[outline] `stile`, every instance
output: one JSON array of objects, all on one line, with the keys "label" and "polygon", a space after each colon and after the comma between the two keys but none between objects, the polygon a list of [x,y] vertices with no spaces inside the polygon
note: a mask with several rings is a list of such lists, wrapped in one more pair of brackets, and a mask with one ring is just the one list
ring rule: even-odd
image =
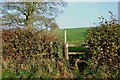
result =
[{"label": "stile", "polygon": [[85,54],[85,52],[69,52],[68,47],[72,47],[81,46],[79,45],[73,44],[69,44],[67,43],[66,30],[64,30],[64,42],[65,50],[64,48],[65,52],[64,50],[65,54],[65,59],[68,60],[69,60],[69,55],[74,55],[81,54]]}]

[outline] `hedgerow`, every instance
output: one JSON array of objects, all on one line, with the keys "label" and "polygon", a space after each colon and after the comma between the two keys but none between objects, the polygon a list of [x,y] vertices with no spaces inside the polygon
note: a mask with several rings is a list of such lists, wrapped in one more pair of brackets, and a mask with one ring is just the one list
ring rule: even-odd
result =
[{"label": "hedgerow", "polygon": [[3,59],[2,66],[3,74],[2,72],[3,78],[40,78],[40,77],[44,78],[61,77],[66,77],[71,76],[68,69],[67,68],[67,63],[63,58],[63,54],[62,50],[63,46],[62,45],[62,41],[59,40],[56,36],[51,34],[50,32],[46,31],[32,30],[28,30],[17,28],[18,29],[7,30],[3,30],[2,37],[2,45],[3,53],[2,55]]},{"label": "hedgerow", "polygon": [[90,70],[94,76],[94,77],[107,78],[118,78],[119,73],[119,69],[120,65],[119,66],[120,60],[120,26],[118,23],[117,25],[117,20],[114,18],[112,12],[111,14],[111,20],[108,21],[102,17],[99,18],[101,21],[99,26],[91,28],[92,29],[89,29],[87,37],[86,36],[87,47],[89,51],[89,54],[88,55],[90,56],[88,60]]},{"label": "hedgerow", "polygon": [[[3,38],[2,37],[3,41],[2,39],[3,45],[3,53],[4,57],[5,55],[13,57],[14,59],[23,58],[24,58],[33,54],[38,54],[50,52],[53,48],[57,48],[55,47],[49,47],[53,45],[53,43],[59,43],[61,41],[57,39],[58,38],[53,35],[49,33],[36,30],[27,30],[21,29],[17,29],[15,30],[3,30],[2,36]],[[59,47],[59,45],[59,44],[56,46]],[[59,50],[61,48],[57,49]],[[53,51],[52,53],[54,53]]]}]

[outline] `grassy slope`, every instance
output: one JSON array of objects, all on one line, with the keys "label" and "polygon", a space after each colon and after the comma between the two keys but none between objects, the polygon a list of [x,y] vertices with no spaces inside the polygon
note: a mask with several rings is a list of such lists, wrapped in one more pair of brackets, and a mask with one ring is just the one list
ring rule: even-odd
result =
[{"label": "grassy slope", "polygon": [[[66,29],[67,35],[67,42],[69,43],[73,43],[77,44],[84,43],[85,37],[87,34],[87,30],[90,28],[68,28]],[[58,30],[54,30],[53,33],[57,35],[63,40],[64,40],[64,29],[56,29]]]}]

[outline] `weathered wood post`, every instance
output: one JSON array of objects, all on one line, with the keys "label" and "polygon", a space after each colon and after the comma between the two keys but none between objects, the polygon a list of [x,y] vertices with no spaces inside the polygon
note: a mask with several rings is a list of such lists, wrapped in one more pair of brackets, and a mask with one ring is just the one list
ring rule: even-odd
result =
[{"label": "weathered wood post", "polygon": [[64,50],[65,54],[65,59],[68,60],[69,59],[68,54],[68,46],[66,34],[66,29],[64,32],[64,40],[65,52]]}]

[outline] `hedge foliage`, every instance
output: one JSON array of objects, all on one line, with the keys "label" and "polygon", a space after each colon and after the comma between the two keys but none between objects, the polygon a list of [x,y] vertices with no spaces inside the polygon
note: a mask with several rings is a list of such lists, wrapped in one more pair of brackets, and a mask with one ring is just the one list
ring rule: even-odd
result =
[{"label": "hedge foliage", "polygon": [[[69,77],[73,77],[73,76],[68,68],[68,63],[67,61],[63,59],[63,54],[62,50],[63,46],[62,45],[62,41],[59,40],[56,36],[51,34],[51,32],[47,31],[32,30],[28,30],[22,29],[16,28],[18,29],[7,30],[3,30],[2,37],[2,41],[3,45],[2,46],[3,51],[2,58],[3,56],[2,67],[3,67],[2,70],[3,70],[2,73],[3,78],[19,78],[17,79],[26,78],[53,78],[58,77],[56,78]],[[46,55],[46,57],[42,56],[45,55]]]},{"label": "hedge foliage", "polygon": [[55,54],[60,52],[62,48],[61,49],[60,39],[59,41],[57,37],[53,35],[49,32],[34,30],[29,30],[21,29],[17,28],[19,29],[7,30],[3,30],[2,36],[3,38],[2,37],[3,41],[2,39],[3,47],[3,56],[4,58],[10,56],[14,58],[15,60],[18,59],[22,58],[22,59],[34,54],[42,54],[40,53],[46,54],[44,53],[51,55],[57,55]]},{"label": "hedge foliage", "polygon": [[[99,77],[103,77],[107,78],[107,77],[111,78],[115,78],[118,77],[120,65],[120,25],[116,23],[118,22],[115,20],[117,19],[113,18],[112,12],[111,15],[111,20],[108,21],[102,17],[100,17],[100,19],[101,21],[99,26],[91,28],[92,29],[89,29],[87,37],[86,36],[87,47],[89,50],[89,54],[88,54],[90,59],[87,61],[90,63],[89,66],[91,71],[92,69],[93,73],[98,70],[98,73],[100,74],[100,71],[101,69],[101,75],[100,75],[99,76]],[[104,75],[102,75],[103,74],[102,72],[104,72]],[[105,69],[104,71],[102,70]],[[97,74],[95,75],[98,76]]]}]

